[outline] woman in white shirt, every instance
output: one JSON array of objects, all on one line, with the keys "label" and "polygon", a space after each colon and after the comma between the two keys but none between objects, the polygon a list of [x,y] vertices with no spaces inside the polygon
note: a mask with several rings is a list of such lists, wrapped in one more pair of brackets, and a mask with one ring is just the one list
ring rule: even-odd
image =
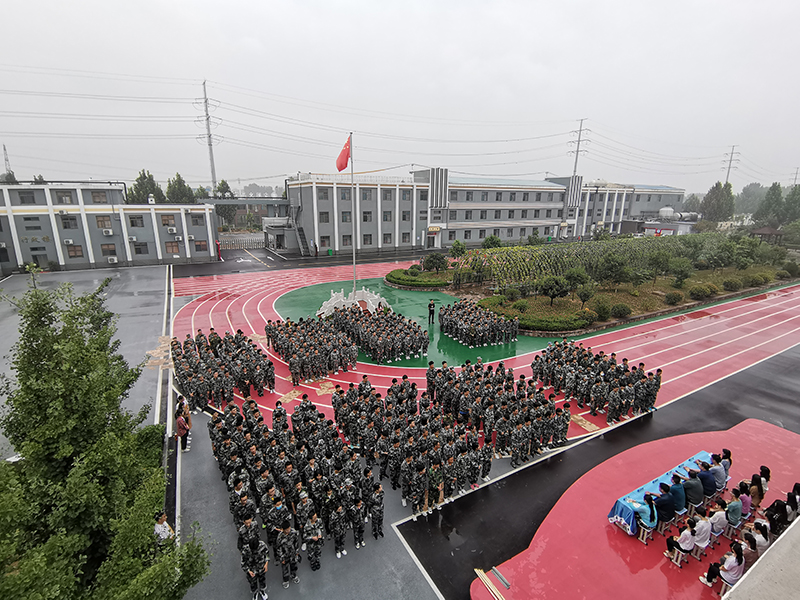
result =
[{"label": "woman in white shirt", "polygon": [[761,520],[758,520],[753,523],[749,523],[745,524],[744,528],[752,531],[752,533],[755,538],[759,557],[768,548],[771,542],[770,539],[770,535],[768,526],[766,522]]},{"label": "woman in white shirt", "polygon": [[173,538],[175,534],[171,526],[166,522],[167,516],[165,512],[161,511],[155,515],[155,520],[154,535],[156,536],[158,543],[162,543],[167,540]]},{"label": "woman in white shirt", "polygon": [[742,546],[739,542],[732,542],[730,546],[731,552],[725,554],[719,562],[709,564],[708,572],[698,578],[700,581],[711,588],[719,576],[728,584],[732,586],[740,579],[744,572],[745,568],[745,563]]},{"label": "woman in white shirt", "polygon": [[709,520],[714,533],[722,533],[727,526],[728,522],[726,512],[727,504],[724,500],[720,499],[716,503],[718,508],[712,515]]},{"label": "woman in white shirt", "polygon": [[695,543],[695,535],[696,520],[693,518],[689,518],[685,527],[681,528],[680,535],[677,539],[673,536],[666,538],[667,550],[663,553],[669,560],[673,559],[677,550],[685,554],[689,553],[693,550]]},{"label": "woman in white shirt", "polygon": [[710,522],[705,515],[705,509],[701,508],[696,511],[695,519],[696,521],[694,542],[696,546],[700,546],[702,548],[706,548],[710,541],[711,531],[712,527]]}]

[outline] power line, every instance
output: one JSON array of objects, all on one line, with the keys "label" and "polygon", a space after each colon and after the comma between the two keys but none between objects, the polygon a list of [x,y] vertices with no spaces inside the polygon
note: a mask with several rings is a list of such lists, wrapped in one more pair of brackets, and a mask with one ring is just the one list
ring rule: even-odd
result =
[{"label": "power line", "polygon": [[159,97],[151,96],[128,96],[97,94],[87,94],[60,92],[49,92],[26,90],[6,90],[0,89],[0,94],[22,96],[56,97],[61,98],[113,101],[176,104],[180,104],[193,103],[196,98]]}]

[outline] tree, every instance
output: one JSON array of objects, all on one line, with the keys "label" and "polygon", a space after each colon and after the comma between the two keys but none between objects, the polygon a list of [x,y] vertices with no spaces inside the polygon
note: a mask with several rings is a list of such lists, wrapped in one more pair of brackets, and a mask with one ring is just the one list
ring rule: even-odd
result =
[{"label": "tree", "polygon": [[767,191],[767,188],[755,182],[745,185],[742,190],[735,198],[735,212],[738,214],[751,214],[755,213],[761,203],[764,199]]},{"label": "tree", "polygon": [[42,184],[46,184],[47,182],[43,176],[44,175],[39,174],[35,175],[33,180],[35,183]]},{"label": "tree", "polygon": [[174,178],[168,180],[166,194],[167,202],[177,204],[195,204],[195,196],[191,187],[187,184],[179,173],[176,173]]},{"label": "tree", "polygon": [[693,193],[688,196],[684,202],[683,207],[683,211],[690,212],[700,212],[701,208],[701,199],[695,194]]},{"label": "tree", "polygon": [[589,301],[595,295],[596,291],[594,285],[582,285],[577,291],[577,297],[582,301],[581,309],[583,309],[587,301]]},{"label": "tree", "polygon": [[196,200],[204,200],[210,198],[210,194],[206,188],[200,185],[194,192],[194,196]]},{"label": "tree", "polygon": [[491,236],[486,237],[482,243],[482,248],[486,249],[493,248],[497,248],[502,246],[502,242],[500,238],[494,235],[489,235]]},{"label": "tree", "polygon": [[20,299],[5,298],[16,306],[20,320],[19,337],[10,354],[14,379],[3,378],[3,391],[7,399],[6,409],[0,420],[0,428],[24,459],[15,464],[0,463],[0,569],[0,598],[84,599],[157,597],[163,600],[177,600],[207,573],[209,560],[198,538],[191,534],[178,546],[170,543],[158,548],[152,533],[152,515],[163,507],[165,480],[161,465],[161,449],[164,433],[163,426],[142,426],[150,406],[133,416],[120,405],[141,372],[140,366],[130,368],[117,349],[115,317],[104,306],[104,291],[111,280],[107,279],[94,291],[76,297],[68,284],[54,290],[31,289]]},{"label": "tree", "polygon": [[611,235],[609,231],[604,228],[597,227],[594,231],[592,235],[592,241],[607,241],[611,239]]},{"label": "tree", "polygon": [[574,298],[575,290],[579,287],[586,284],[590,281],[590,278],[583,267],[575,267],[567,270],[564,274],[566,280],[573,295],[573,300]]},{"label": "tree", "polygon": [[732,187],[730,183],[723,184],[718,181],[709,191],[703,199],[701,207],[701,211],[704,219],[717,222],[729,220],[733,215],[735,203],[732,191]]},{"label": "tree", "polygon": [[784,204],[784,218],[783,223],[790,223],[800,219],[800,186],[794,185],[786,197]]},{"label": "tree", "polygon": [[540,245],[546,243],[546,241],[540,237],[538,228],[534,228],[531,235],[528,236],[527,241],[527,245]]},{"label": "tree", "polygon": [[18,180],[17,180],[13,171],[10,170],[0,175],[0,183],[11,184],[18,184]]},{"label": "tree", "polygon": [[165,194],[150,172],[145,170],[141,170],[138,175],[134,183],[128,190],[127,201],[128,204],[148,204],[149,195],[153,195],[156,203],[162,203],[166,202]]},{"label": "tree", "polygon": [[753,216],[756,221],[767,224],[773,227],[778,227],[784,222],[785,216],[785,209],[783,197],[783,192],[780,183],[774,182],[767,191],[764,199],[756,211]]},{"label": "tree", "polygon": [[658,250],[649,256],[648,261],[648,265],[653,273],[653,280],[654,286],[657,281],[658,276],[666,273],[669,268],[670,254],[663,250]]},{"label": "tree", "polygon": [[450,256],[457,258],[463,256],[466,252],[466,245],[459,240],[455,240],[449,252]]},{"label": "tree", "polygon": [[551,302],[550,306],[553,306],[555,298],[567,296],[570,291],[569,284],[565,277],[549,275],[541,279],[538,283],[539,290],[541,294],[550,298]]},{"label": "tree", "polygon": [[613,285],[617,288],[622,283],[629,281],[631,274],[631,270],[622,256],[614,253],[609,253],[601,259],[598,271],[600,280]]},{"label": "tree", "polygon": [[692,227],[693,232],[698,233],[702,233],[714,231],[718,230],[718,223],[714,221],[703,219],[694,224]]},{"label": "tree", "polygon": [[783,242],[790,244],[800,244],[800,220],[795,220],[782,228],[783,236]]},{"label": "tree", "polygon": [[[237,210],[237,205],[233,204],[216,204],[215,209],[216,213],[226,224],[234,224]],[[220,180],[215,191],[215,196],[218,198],[230,198],[234,196],[229,185],[225,180]]]},{"label": "tree", "polygon": [[437,253],[430,253],[424,257],[423,264],[424,270],[429,271],[435,270],[438,275],[440,270],[446,270],[448,266],[447,258],[443,254]]},{"label": "tree", "polygon": [[683,287],[685,280],[691,276],[694,270],[692,263],[688,258],[683,257],[671,258],[669,264],[669,271],[675,278],[674,287],[679,288]]}]

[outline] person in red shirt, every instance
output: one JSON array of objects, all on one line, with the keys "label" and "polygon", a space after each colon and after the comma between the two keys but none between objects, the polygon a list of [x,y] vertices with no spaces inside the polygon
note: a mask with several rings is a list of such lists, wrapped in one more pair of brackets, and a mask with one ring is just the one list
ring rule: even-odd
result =
[{"label": "person in red shirt", "polygon": [[176,436],[180,439],[181,449],[185,452],[190,451],[187,447],[189,430],[190,432],[192,425],[191,414],[187,407],[181,407],[176,412]]}]

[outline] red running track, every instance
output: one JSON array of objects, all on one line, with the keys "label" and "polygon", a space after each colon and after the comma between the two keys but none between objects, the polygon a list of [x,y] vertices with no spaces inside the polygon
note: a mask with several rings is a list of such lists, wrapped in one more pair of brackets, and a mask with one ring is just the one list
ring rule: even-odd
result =
[{"label": "red running track", "polygon": [[[581,339],[584,345],[607,353],[616,352],[619,361],[626,356],[632,364],[645,363],[647,370],[664,369],[663,379],[656,406],[662,406],[782,352],[800,343],[800,286],[792,286],[762,294]],[[177,279],[174,283],[175,296],[199,295],[178,311],[173,321],[173,334],[180,339],[199,328],[207,332],[212,325],[221,334],[239,329],[248,335],[262,336],[267,319],[281,319],[274,307],[275,300],[285,293],[309,285],[347,280],[352,272],[349,266],[299,269],[253,274],[239,274]],[[327,378],[330,383],[302,385],[293,391],[285,363],[270,352],[276,367],[277,393],[257,400],[264,409],[271,410],[276,400],[291,403],[296,395],[308,393],[330,418],[333,412],[324,396],[329,396],[335,382],[345,387],[351,382],[357,383],[365,373],[375,387],[387,388],[392,378],[406,373],[423,390],[426,382],[424,369],[359,363],[356,371]],[[569,432],[571,440],[607,427],[603,415],[593,417],[587,411],[574,415]],[[361,278],[381,277],[391,269],[408,267],[409,261],[364,265],[358,269]],[[505,359],[505,365],[529,376],[533,352]]]},{"label": "red running track", "polygon": [[[507,600],[526,600],[560,598],[572,600],[589,599],[650,598],[678,600],[718,600],[721,583],[717,582],[712,590],[699,582],[697,578],[705,572],[711,559],[718,560],[728,549],[729,541],[721,536],[719,546],[709,550],[701,563],[690,557],[681,570],[664,557],[665,541],[658,533],[646,546],[608,521],[607,516],[615,500],[674,467],[701,450],[713,452],[725,447],[731,449],[734,459],[730,475],[733,483],[749,477],[763,464],[770,465],[772,478],[762,506],[766,507],[778,497],[785,499],[786,493],[797,479],[797,466],[800,462],[800,436],[777,426],[751,418],[726,431],[695,433],[667,438],[636,446],[602,463],[584,475],[565,492],[540,526],[528,549],[497,567],[500,572],[512,585],[507,591],[490,571],[487,575]],[[472,600],[492,600],[492,596],[479,580],[475,578],[470,589]]]}]

